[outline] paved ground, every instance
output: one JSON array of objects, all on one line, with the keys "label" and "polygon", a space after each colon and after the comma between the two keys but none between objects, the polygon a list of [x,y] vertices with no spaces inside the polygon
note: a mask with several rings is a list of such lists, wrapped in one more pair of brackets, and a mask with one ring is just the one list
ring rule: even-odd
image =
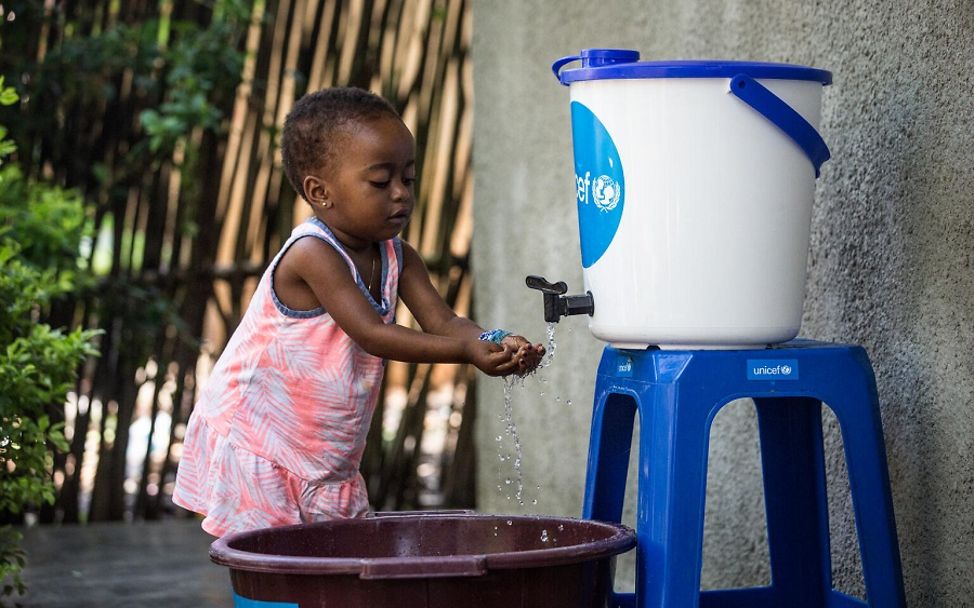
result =
[{"label": "paved ground", "polygon": [[162,522],[125,524],[119,523],[82,526],[40,526],[24,530],[24,544],[29,560],[24,576],[31,589],[20,603],[26,608],[133,608],[165,606],[195,608],[229,608],[232,604],[228,570],[210,562],[207,553],[212,538],[200,529],[198,522],[190,520],[174,520]]}]

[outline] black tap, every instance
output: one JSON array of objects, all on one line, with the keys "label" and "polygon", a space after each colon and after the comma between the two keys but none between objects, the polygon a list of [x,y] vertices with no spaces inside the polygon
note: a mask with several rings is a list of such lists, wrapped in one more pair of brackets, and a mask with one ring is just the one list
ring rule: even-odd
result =
[{"label": "black tap", "polygon": [[558,322],[560,317],[578,314],[594,315],[594,302],[591,292],[578,295],[564,295],[567,291],[567,284],[562,281],[552,284],[543,277],[529,274],[526,278],[526,284],[529,288],[536,289],[542,292],[544,299],[544,317],[546,322]]}]

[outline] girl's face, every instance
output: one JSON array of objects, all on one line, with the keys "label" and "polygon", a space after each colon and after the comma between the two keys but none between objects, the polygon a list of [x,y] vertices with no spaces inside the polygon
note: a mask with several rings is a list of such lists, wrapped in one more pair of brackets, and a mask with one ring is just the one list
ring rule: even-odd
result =
[{"label": "girl's face", "polygon": [[328,178],[323,180],[323,205],[313,205],[315,212],[348,247],[358,248],[391,238],[400,233],[409,221],[414,203],[413,188],[416,176],[414,139],[400,119],[390,116],[383,116],[373,120],[348,126],[343,133],[342,153],[334,158]]}]

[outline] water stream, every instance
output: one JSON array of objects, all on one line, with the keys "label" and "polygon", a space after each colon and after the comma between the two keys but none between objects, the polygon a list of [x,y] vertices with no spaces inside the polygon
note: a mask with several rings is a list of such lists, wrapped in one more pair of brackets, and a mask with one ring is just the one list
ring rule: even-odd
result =
[{"label": "water stream", "polygon": [[552,363],[556,347],[555,336],[556,322],[548,322],[546,328],[546,336],[547,340],[546,347],[546,353],[539,365],[539,369],[547,367]]},{"label": "water stream", "polygon": [[[505,431],[512,439],[514,454],[513,469],[514,467],[515,498],[520,506],[524,506],[523,493],[523,475],[521,467],[522,461],[522,451],[519,434],[513,416],[513,407],[512,403],[513,389],[514,385],[518,381],[517,377],[512,375],[504,379],[504,401],[505,405],[504,412],[506,426]],[[512,480],[508,477],[505,484],[511,484]]]},{"label": "water stream", "polygon": [[[514,498],[520,506],[524,506],[524,485],[522,467],[522,446],[513,413],[513,394],[515,385],[524,385],[524,378],[513,375],[504,378],[504,413],[499,417],[505,426],[505,433],[511,437],[513,450],[513,455],[504,455],[502,451],[498,453],[500,461],[505,462],[513,457],[513,479],[509,477],[505,479],[505,486],[514,486]],[[556,347],[555,334],[556,323],[548,322],[546,330],[546,352],[538,366],[538,371],[551,365]],[[499,450],[502,450],[503,438],[500,434],[496,438]],[[498,490],[504,492],[510,489],[498,484]],[[547,384],[547,379],[539,377],[540,382]],[[536,505],[539,500],[535,499],[531,503]],[[539,396],[545,396],[543,390]],[[560,397],[556,397],[556,401],[560,401]],[[541,486],[537,485],[539,492]],[[510,494],[507,499],[512,499]]]}]

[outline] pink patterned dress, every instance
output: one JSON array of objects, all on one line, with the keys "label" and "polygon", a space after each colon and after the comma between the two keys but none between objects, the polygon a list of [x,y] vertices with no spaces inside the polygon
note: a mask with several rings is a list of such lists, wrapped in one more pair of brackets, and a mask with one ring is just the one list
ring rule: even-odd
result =
[{"label": "pink patterned dress", "polygon": [[380,243],[382,263],[382,302],[375,302],[346,252],[325,224],[314,218],[297,227],[262,277],[246,313],[216,364],[188,423],[173,498],[176,504],[205,516],[201,527],[215,536],[246,530],[329,519],[364,516],[369,509],[365,482],[358,470],[384,371],[384,360],[361,349],[322,308],[306,311],[290,310],[278,299],[272,284],[276,266],[286,250],[300,238],[319,238],[340,252],[362,291],[386,323],[394,322],[398,281],[402,262],[401,243],[398,238]]}]

